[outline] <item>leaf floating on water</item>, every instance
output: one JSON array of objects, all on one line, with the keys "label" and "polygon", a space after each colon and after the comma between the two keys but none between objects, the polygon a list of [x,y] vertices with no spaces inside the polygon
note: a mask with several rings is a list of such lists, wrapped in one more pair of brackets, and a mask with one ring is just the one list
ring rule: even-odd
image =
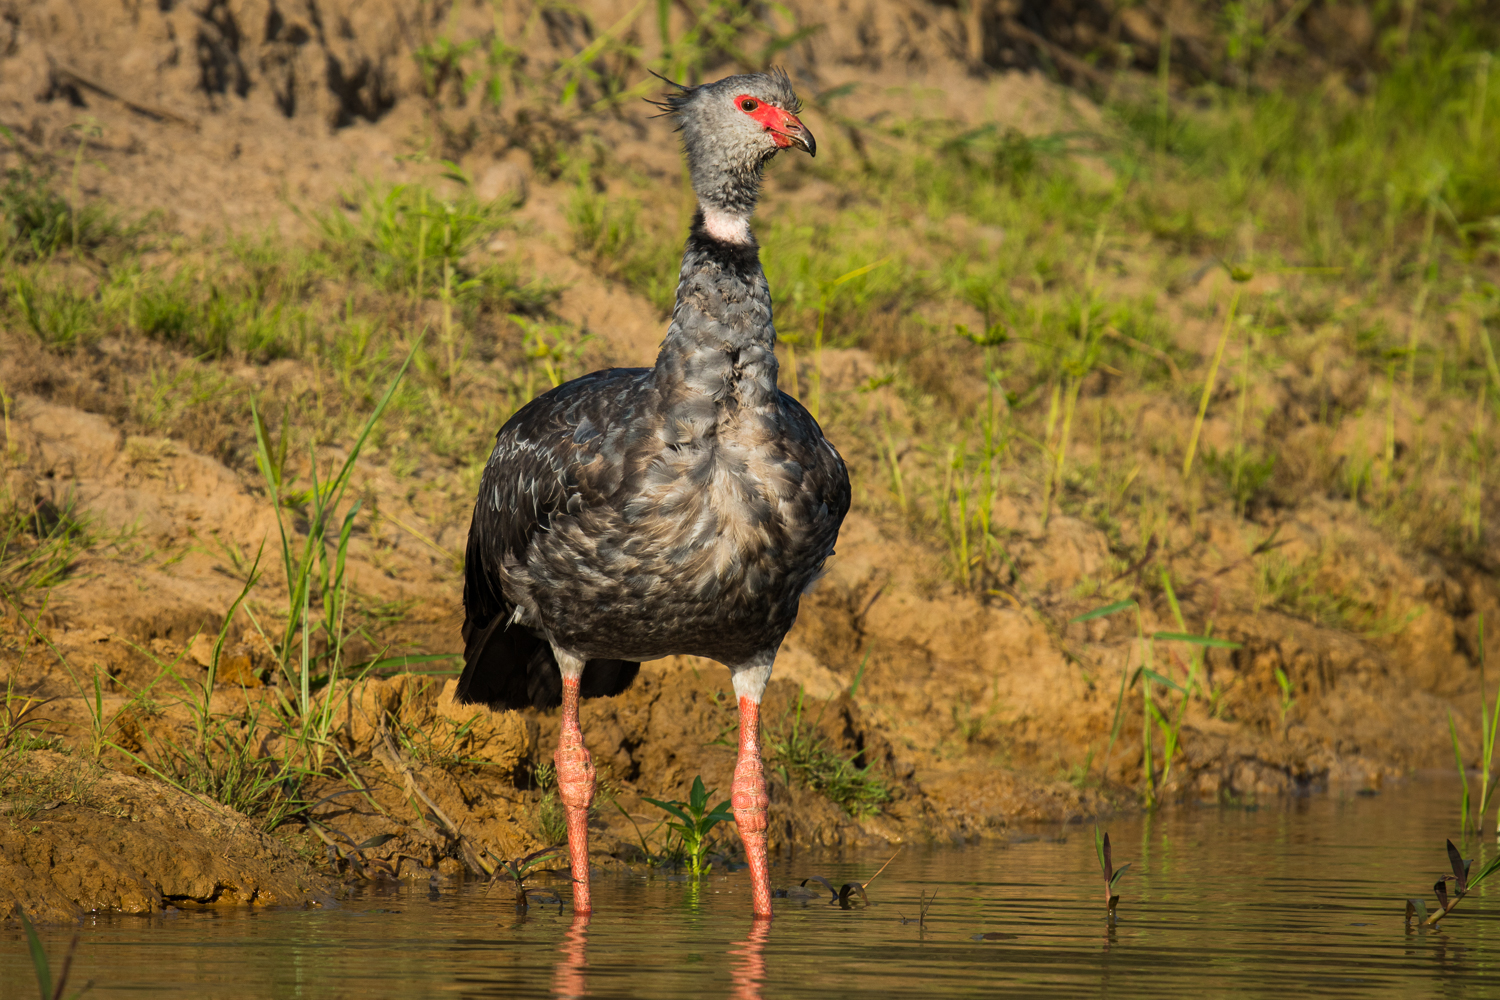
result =
[{"label": "leaf floating on water", "polygon": [[839,894],[828,879],[820,875],[815,875],[803,880],[800,884],[803,888],[807,887],[808,882],[816,882],[822,885],[830,893],[830,902],[838,900]]},{"label": "leaf floating on water", "polygon": [[979,941],[994,941],[1015,939],[1017,935],[1008,933],[990,932],[972,934],[972,940]]},{"label": "leaf floating on water", "polygon": [[841,909],[852,909],[851,895],[857,893],[864,905],[869,906],[867,894],[862,884],[855,882],[849,882],[840,887],[837,897]]}]

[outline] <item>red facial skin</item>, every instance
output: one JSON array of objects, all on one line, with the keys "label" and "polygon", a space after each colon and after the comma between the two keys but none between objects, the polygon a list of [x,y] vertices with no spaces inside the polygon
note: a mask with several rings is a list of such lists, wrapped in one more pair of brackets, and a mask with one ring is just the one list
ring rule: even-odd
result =
[{"label": "red facial skin", "polygon": [[[785,149],[794,144],[788,133],[790,131],[803,131],[803,126],[799,119],[789,112],[747,94],[741,94],[734,99],[734,106],[759,123],[772,134],[772,139],[778,147]],[[746,110],[746,103],[753,103],[753,109]]]}]

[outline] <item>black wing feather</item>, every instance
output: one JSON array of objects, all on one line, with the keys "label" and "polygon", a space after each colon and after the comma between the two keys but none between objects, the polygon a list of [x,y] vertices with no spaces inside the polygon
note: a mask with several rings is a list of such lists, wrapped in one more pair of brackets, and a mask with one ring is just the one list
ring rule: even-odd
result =
[{"label": "black wing feather", "polygon": [[[549,643],[528,627],[513,622],[515,605],[500,588],[500,569],[507,555],[523,564],[534,536],[549,529],[553,516],[566,511],[582,487],[575,476],[581,460],[580,433],[590,423],[579,414],[580,404],[597,398],[615,382],[635,381],[641,370],[612,368],[576,379],[535,398],[510,418],[497,434],[497,445],[484,471],[466,548],[464,598],[465,665],[454,699],[460,703],[483,703],[495,708],[554,707],[561,703],[561,675]],[[586,662],[580,693],[586,698],[616,695],[629,688],[639,670],[639,663],[602,658]]]}]

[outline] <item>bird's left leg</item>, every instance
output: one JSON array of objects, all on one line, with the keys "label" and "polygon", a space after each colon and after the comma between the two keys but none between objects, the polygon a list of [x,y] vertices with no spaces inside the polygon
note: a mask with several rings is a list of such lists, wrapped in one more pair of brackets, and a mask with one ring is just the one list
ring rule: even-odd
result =
[{"label": "bird's left leg", "polygon": [[591,913],[591,901],[588,850],[588,815],[595,788],[595,768],[583,741],[578,717],[581,679],[586,661],[553,648],[562,676],[562,714],[558,748],[554,758],[559,797],[565,809],[571,872],[574,882],[574,913],[581,914]]},{"label": "bird's left leg", "polygon": [[738,701],[740,724],[739,755],[733,778],[731,802],[744,847],[751,879],[754,917],[767,918],[772,915],[768,862],[767,838],[769,798],[766,787],[760,735],[760,703],[771,673],[774,650],[762,662],[734,670],[733,681]]}]

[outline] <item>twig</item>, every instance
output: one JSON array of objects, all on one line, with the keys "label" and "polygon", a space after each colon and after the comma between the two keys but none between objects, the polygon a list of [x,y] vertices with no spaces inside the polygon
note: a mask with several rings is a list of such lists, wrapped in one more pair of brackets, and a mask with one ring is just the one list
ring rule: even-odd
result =
[{"label": "twig", "polygon": [[443,547],[434,540],[418,529],[406,523],[391,512],[382,510],[380,514],[424,544],[441,554],[451,562],[461,564],[462,558],[459,554]]},{"label": "twig", "polygon": [[49,55],[49,62],[55,76],[63,77],[84,88],[121,103],[131,110],[159,119],[184,125],[196,131],[200,130],[199,123],[191,119],[165,109],[130,99],[65,65],[52,60]]},{"label": "twig", "polygon": [[1105,327],[1104,335],[1113,338],[1160,361],[1167,367],[1174,382],[1181,382],[1183,378],[1181,371],[1173,359],[1164,351],[1151,345],[1124,334],[1112,327]]},{"label": "twig", "polygon": [[862,885],[866,888],[882,873],[897,856],[904,845],[900,845],[891,857],[871,878],[865,881]]},{"label": "twig", "polygon": [[381,746],[376,748],[375,757],[390,770],[402,778],[409,793],[421,801],[430,810],[431,816],[440,824],[443,833],[458,844],[464,855],[464,859],[474,871],[493,876],[495,870],[484,861],[473,849],[459,827],[417,783],[412,768],[391,740],[383,719],[380,731]]}]

